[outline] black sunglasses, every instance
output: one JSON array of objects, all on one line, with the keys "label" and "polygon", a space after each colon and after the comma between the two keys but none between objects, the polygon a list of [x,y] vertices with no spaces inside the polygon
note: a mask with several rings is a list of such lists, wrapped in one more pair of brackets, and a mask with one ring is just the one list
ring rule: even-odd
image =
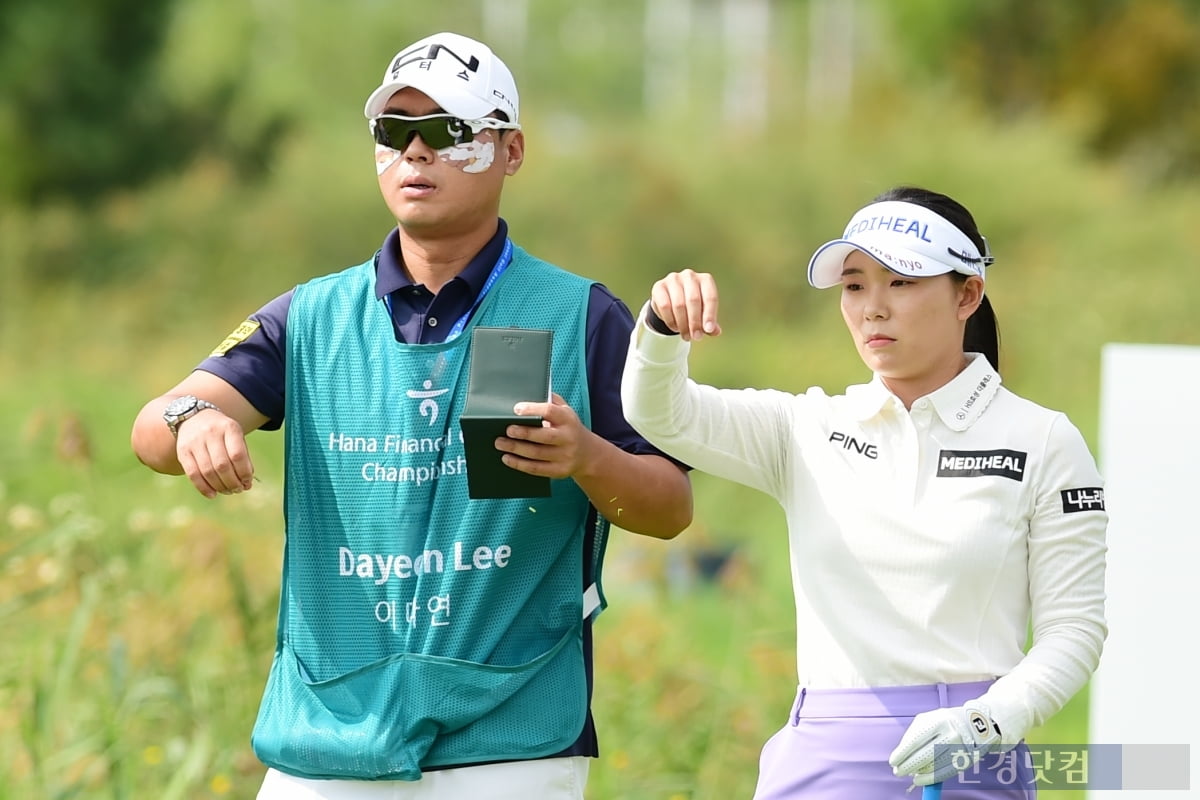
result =
[{"label": "black sunglasses", "polygon": [[519,129],[519,125],[496,119],[465,120],[446,114],[439,114],[414,117],[386,114],[370,119],[369,126],[376,144],[400,151],[406,149],[414,137],[419,135],[424,143],[432,149],[437,150],[471,141],[483,130]]}]

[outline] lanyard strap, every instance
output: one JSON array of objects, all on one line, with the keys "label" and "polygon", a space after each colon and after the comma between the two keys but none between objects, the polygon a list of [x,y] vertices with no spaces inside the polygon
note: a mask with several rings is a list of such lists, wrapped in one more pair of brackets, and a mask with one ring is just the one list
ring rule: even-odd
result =
[{"label": "lanyard strap", "polygon": [[504,247],[501,254],[472,305],[456,322],[447,335],[445,341],[451,341],[461,334],[467,323],[496,281],[506,270],[511,263],[513,247],[511,239],[506,238]]},{"label": "lanyard strap", "polygon": [[[510,265],[512,260],[513,246],[511,239],[506,238],[504,246],[500,255],[471,306],[453,325],[443,341],[449,342],[458,337],[495,283]],[[391,295],[387,294],[384,299],[388,311],[389,319],[394,317]]]}]

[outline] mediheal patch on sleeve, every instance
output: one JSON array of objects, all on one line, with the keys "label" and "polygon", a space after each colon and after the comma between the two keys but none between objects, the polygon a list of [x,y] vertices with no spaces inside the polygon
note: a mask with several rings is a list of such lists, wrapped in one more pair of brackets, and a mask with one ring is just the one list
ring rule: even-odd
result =
[{"label": "mediheal patch on sleeve", "polygon": [[213,350],[209,357],[217,357],[225,355],[231,349],[245,340],[261,327],[258,321],[247,319],[225,338],[218,347]]}]

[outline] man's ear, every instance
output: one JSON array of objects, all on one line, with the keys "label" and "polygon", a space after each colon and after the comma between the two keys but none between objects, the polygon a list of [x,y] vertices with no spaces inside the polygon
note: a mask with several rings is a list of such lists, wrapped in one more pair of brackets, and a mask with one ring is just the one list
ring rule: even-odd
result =
[{"label": "man's ear", "polygon": [[505,154],[505,174],[510,176],[516,174],[523,162],[525,144],[523,130],[507,131],[509,135],[501,139]]}]

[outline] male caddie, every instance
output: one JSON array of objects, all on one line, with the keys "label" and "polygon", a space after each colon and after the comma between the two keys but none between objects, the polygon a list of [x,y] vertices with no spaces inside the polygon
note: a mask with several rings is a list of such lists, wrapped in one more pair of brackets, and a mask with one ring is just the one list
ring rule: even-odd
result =
[{"label": "male caddie", "polygon": [[[525,155],[517,89],[508,68],[486,45],[459,35],[441,32],[400,50],[365,103],[381,194],[397,222],[376,253],[357,266],[301,284],[259,309],[179,384],[146,405],[134,424],[132,443],[138,458],[160,473],[185,474],[205,497],[251,490],[254,473],[245,433],[286,425],[286,541],[276,653],[252,737],[256,754],[269,768],[258,798],[582,799],[589,761],[598,751],[591,715],[591,621],[602,600],[597,579],[610,521],[630,531],[669,539],[692,519],[688,474],[635,433],[623,419],[619,382],[633,320],[627,308],[601,285],[539,260],[514,243],[498,210],[504,180],[519,171]],[[516,404],[515,414],[542,417],[540,427],[511,426],[494,442],[508,468],[552,479],[551,497],[498,500],[469,499],[460,419],[467,391],[472,331],[477,326],[553,330],[551,401]]]}]

